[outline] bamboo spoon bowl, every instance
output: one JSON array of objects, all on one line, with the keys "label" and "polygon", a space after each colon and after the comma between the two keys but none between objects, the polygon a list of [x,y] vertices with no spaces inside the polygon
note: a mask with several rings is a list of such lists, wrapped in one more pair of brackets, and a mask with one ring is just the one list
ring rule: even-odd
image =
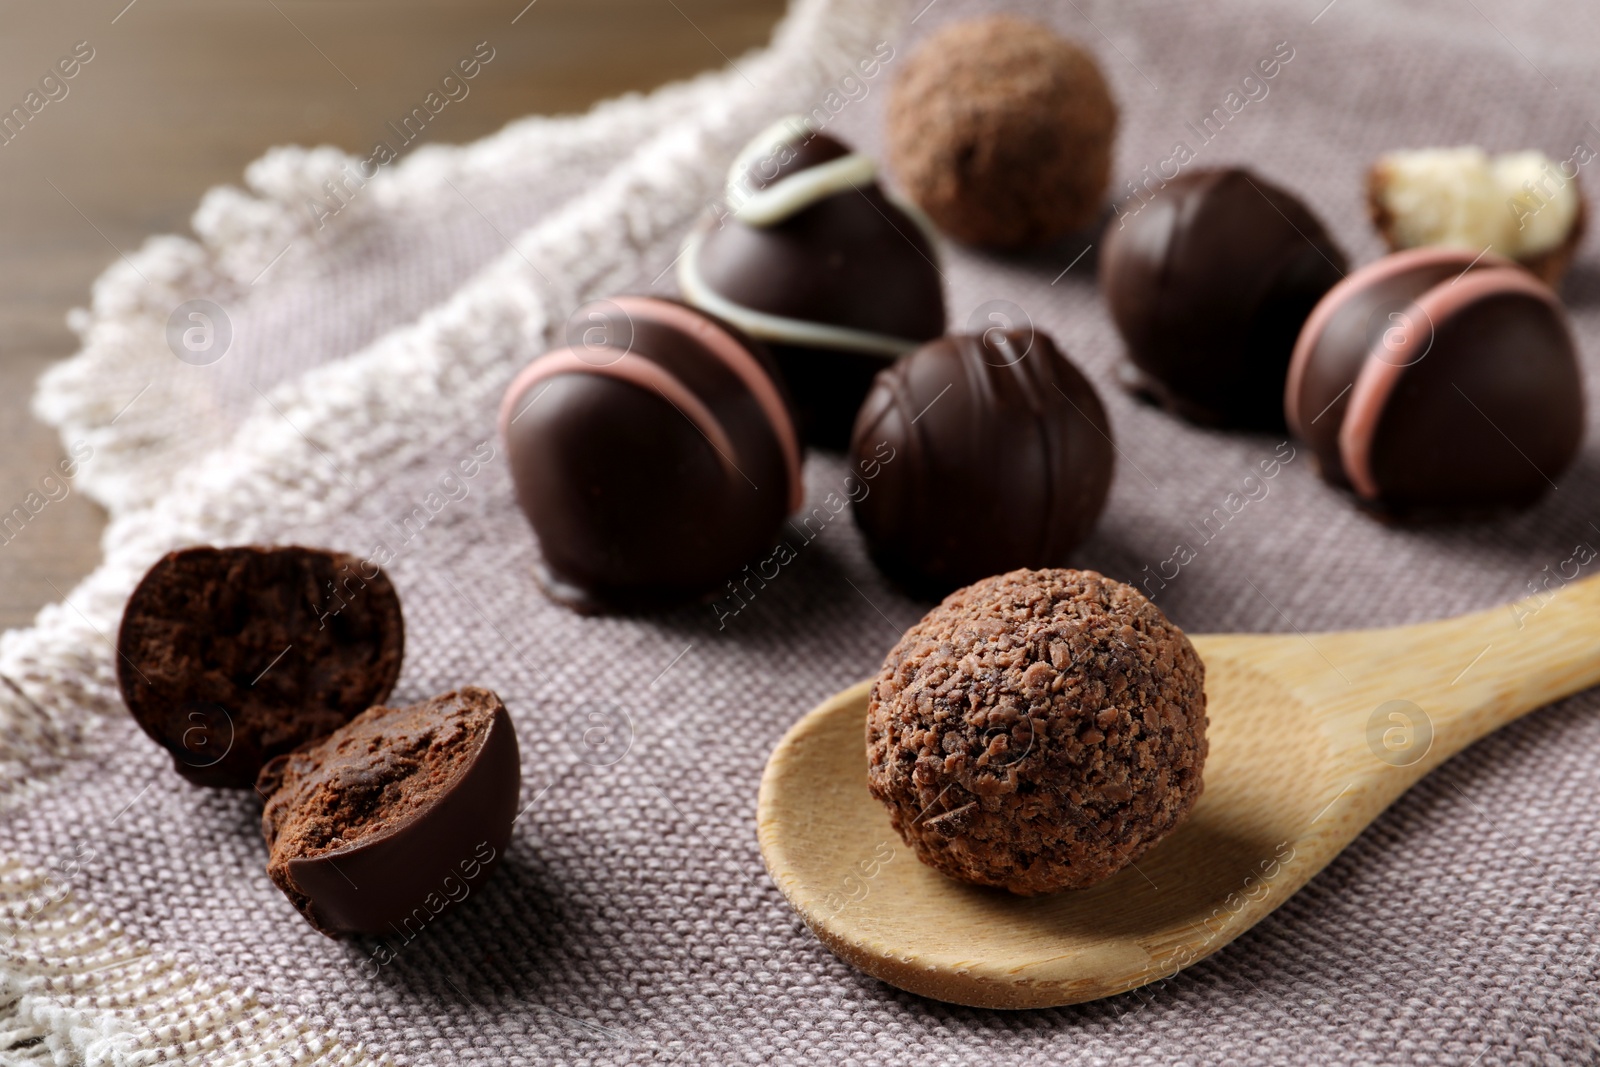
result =
[{"label": "bamboo spoon bowl", "polygon": [[1416,781],[1465,746],[1528,712],[1600,682],[1600,577],[1537,598],[1449,620],[1404,627],[1307,635],[1204,635],[1190,638],[1206,664],[1210,747],[1203,795],[1186,821],[1135,865],[1091,888],[1028,898],[953,881],[921,863],[891,827],[887,812],[866,788],[865,717],[870,681],[831,697],[796,723],[771,754],[758,800],[758,834],[767,867],[776,884],[822,943],[851,965],[894,986],[941,1001],[990,1008],[1052,1007],[1111,996],[1164,978],[1222,948],[1282,904]]}]

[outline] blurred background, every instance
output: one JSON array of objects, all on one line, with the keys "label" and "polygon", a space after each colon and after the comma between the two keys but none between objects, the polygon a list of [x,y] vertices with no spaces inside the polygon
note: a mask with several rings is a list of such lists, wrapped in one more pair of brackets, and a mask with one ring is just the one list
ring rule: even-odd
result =
[{"label": "blurred background", "polygon": [[[496,56],[472,85],[470,106],[446,108],[414,143],[472,141],[525,114],[579,112],[598,100],[714,68],[766,41],[785,4],[781,0],[390,0],[9,0],[0,11],[0,104],[18,107],[61,58],[85,41],[93,57],[39,112],[0,146],[0,499],[20,500],[65,454],[55,433],[32,418],[28,403],[39,372],[77,349],[64,315],[87,302],[92,281],[109,263],[157,233],[189,233],[188,219],[206,188],[238,181],[244,167],[273,145],[295,143],[367,152],[396,115],[406,113],[477,41],[493,40]],[[40,512],[22,537],[0,546],[0,629],[22,625],[95,566],[104,518],[99,507],[75,492]]]}]

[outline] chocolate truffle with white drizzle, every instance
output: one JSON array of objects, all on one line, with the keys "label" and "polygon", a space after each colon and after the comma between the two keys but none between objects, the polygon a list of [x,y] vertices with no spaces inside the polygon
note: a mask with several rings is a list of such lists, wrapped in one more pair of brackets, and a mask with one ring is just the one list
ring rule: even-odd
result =
[{"label": "chocolate truffle with white drizzle", "polygon": [[918,210],[887,193],[877,182],[875,163],[828,135],[812,132],[799,117],[787,118],[764,131],[742,151],[730,170],[726,194],[727,212],[692,234],[679,261],[678,280],[685,299],[767,342],[797,405],[806,441],[823,448],[846,447],[854,419],[875,374],[899,356],[944,332],[944,305],[933,230]]},{"label": "chocolate truffle with white drizzle", "polygon": [[1310,315],[1294,349],[1286,387],[1285,412],[1290,427],[1310,444],[1326,480],[1353,490],[1364,506],[1406,517],[1461,515],[1526,505],[1548,490],[1575,457],[1583,435],[1584,412],[1581,375],[1565,314],[1554,292],[1530,273],[1498,255],[1466,249],[1425,248],[1395,253],[1359,269],[1330,290]]},{"label": "chocolate truffle with white drizzle", "polygon": [[580,309],[574,320],[590,324],[572,344],[541,355],[519,374],[505,393],[499,423],[519,503],[538,539],[541,552],[533,573],[553,599],[584,612],[643,609],[693,600],[774,544],[783,518],[801,504],[800,449],[791,412],[763,347],[710,315],[671,300],[621,295]]}]

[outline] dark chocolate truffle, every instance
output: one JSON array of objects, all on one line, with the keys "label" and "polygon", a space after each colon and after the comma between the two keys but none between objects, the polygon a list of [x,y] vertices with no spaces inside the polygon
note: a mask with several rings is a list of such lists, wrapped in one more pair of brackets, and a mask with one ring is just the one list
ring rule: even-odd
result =
[{"label": "dark chocolate truffle", "polygon": [[1201,424],[1272,430],[1282,428],[1282,391],[1297,333],[1317,301],[1343,276],[1347,261],[1318,220],[1296,197],[1241,168],[1191,171],[1163,184],[1145,204],[1124,213],[1121,222],[1108,228],[1099,264],[1102,290],[1140,379],[1136,387],[1172,411]]},{"label": "dark chocolate truffle", "polygon": [[982,577],[1024,566],[1058,566],[1091,531],[1105,503],[1113,472],[1114,452],[1108,418],[1092,385],[1043,332],[991,330],[979,335],[955,335],[927,344],[879,374],[856,422],[851,451],[858,470],[877,469],[866,494],[854,502],[854,514],[876,563],[901,585],[934,598]]},{"label": "dark chocolate truffle", "polygon": [[330,936],[357,932],[411,937],[451,905],[467,898],[487,877],[508,845],[520,789],[520,758],[514,728],[501,700],[487,689],[464,688],[407,708],[373,707],[323,739],[272,761],[263,769],[256,787],[266,797],[261,826],[269,849],[268,875],[313,926]]},{"label": "dark chocolate truffle", "polygon": [[1549,488],[1575,457],[1585,428],[1582,380],[1566,316],[1550,288],[1512,262],[1482,251],[1426,248],[1392,254],[1358,270],[1328,293],[1309,318],[1296,346],[1285,396],[1286,417],[1295,433],[1309,442],[1326,480],[1353,489],[1363,504],[1397,515],[1469,514],[1529,504]]},{"label": "dark chocolate truffle", "polygon": [[679,261],[679,285],[687,301],[725,319],[769,345],[799,411],[803,437],[814,446],[841,449],[847,445],[853,420],[874,375],[895,358],[944,332],[944,306],[934,237],[924,221],[878,186],[873,162],[830,136],[810,131],[799,117],[779,122],[752,141],[731,167],[726,195],[727,212],[692,235]]},{"label": "dark chocolate truffle", "polygon": [[249,788],[268,759],[328,733],[387,696],[399,675],[404,641],[403,620],[396,591],[378,566],[343,553],[300,547],[195,547],[167,554],[148,571],[127,602],[118,637],[117,678],[125,703],[144,731],[170,751],[179,774],[199,785]]},{"label": "dark chocolate truffle", "polygon": [[690,600],[713,590],[722,580],[772,545],[783,519],[801,503],[800,449],[791,413],[763,349],[726,324],[684,304],[648,297],[619,297],[592,305],[577,318],[590,324],[578,342],[538,357],[510,384],[501,407],[500,423],[519,502],[538,538],[541,554],[535,573],[551,597],[582,611],[645,609]]},{"label": "dark chocolate truffle", "polygon": [[870,790],[888,808],[894,827],[923,861],[951,877],[1029,895],[1094,885],[1134,862],[1177,826],[1201,795],[1207,723],[1203,664],[1184,634],[1136,589],[1093,572],[1057,569],[1007,572],[955,592],[908,631],[889,654],[870,694],[866,730]]},{"label": "dark chocolate truffle", "polygon": [[890,92],[887,122],[889,164],[901,186],[947,235],[971,244],[1001,247],[1040,246],[1092,223],[1102,208],[1110,170],[1118,110],[1096,61],[1083,47],[1032,21],[1004,15],[951,24],[931,36],[908,61]]}]

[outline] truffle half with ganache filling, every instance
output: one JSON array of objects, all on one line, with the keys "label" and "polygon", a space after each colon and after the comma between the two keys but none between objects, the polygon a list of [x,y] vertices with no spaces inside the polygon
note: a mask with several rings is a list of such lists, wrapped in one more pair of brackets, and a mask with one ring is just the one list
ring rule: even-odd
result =
[{"label": "truffle half with ganache filling", "polygon": [[877,181],[874,161],[828,135],[812,131],[798,116],[780,121],[753,140],[731,165],[725,196],[727,209],[691,235],[679,262],[678,279],[684,299],[767,343],[795,401],[807,443],[839,450],[847,445],[855,416],[875,374],[901,355],[944,332],[945,315],[934,233],[919,211],[889,194]]},{"label": "truffle half with ganache filling", "polygon": [[117,680],[129,712],[149,736],[167,749],[179,774],[196,785],[248,789],[267,760],[327,734],[390,694],[400,672],[405,628],[398,595],[384,572],[372,561],[325,549],[296,546],[194,546],[167,554],[150,568],[127,601],[117,639]]},{"label": "truffle half with ganache filling", "polygon": [[268,875],[313,926],[326,934],[371,933],[409,937],[449,907],[465,899],[488,876],[509,842],[520,786],[519,749],[510,716],[498,697],[490,690],[466,687],[405,708],[373,707],[324,738],[267,763],[256,785],[266,801],[261,824],[269,851]]},{"label": "truffle half with ganache filling", "polygon": [[890,653],[870,693],[866,729],[869,789],[888,808],[893,826],[923,862],[954,878],[1026,895],[1094,885],[1134,862],[1182,822],[1201,794],[1207,723],[1203,664],[1186,636],[1136,589],[1088,570],[1019,570],[985,579],[952,594],[908,631]]}]

